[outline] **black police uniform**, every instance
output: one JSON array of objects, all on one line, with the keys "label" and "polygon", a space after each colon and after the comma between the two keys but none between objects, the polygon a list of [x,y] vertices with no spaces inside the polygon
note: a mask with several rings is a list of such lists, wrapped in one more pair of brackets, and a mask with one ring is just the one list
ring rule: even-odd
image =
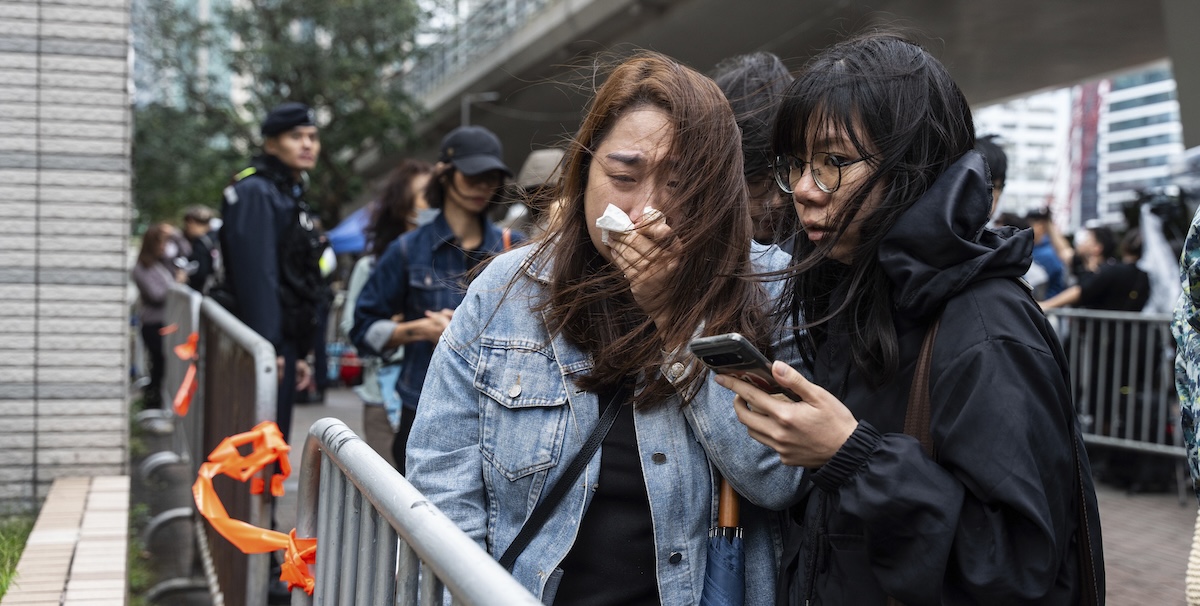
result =
[{"label": "black police uniform", "polygon": [[277,423],[285,438],[289,435],[295,389],[295,363],[298,356],[306,355],[312,345],[317,323],[317,311],[324,288],[319,267],[323,245],[310,210],[303,200],[303,184],[294,179],[292,170],[274,156],[264,155],[253,158],[250,168],[238,173],[233,184],[226,188],[222,208],[223,225],[219,233],[225,272],[225,290],[232,299],[227,306],[243,322],[274,345],[277,355],[285,357],[277,402]]}]

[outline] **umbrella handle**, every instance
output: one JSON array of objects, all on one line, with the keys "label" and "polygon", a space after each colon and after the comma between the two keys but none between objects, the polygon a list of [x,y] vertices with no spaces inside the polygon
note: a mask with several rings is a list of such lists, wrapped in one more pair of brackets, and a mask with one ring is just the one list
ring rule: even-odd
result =
[{"label": "umbrella handle", "polygon": [[739,517],[740,498],[738,494],[725,478],[721,476],[718,506],[718,527],[737,527],[739,524]]}]

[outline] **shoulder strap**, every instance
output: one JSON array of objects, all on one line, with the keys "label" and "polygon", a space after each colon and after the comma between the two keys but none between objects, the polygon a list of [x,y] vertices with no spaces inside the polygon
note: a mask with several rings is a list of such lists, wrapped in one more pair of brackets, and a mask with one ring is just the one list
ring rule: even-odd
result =
[{"label": "shoulder strap", "polygon": [[235,183],[239,182],[244,179],[257,173],[257,169],[254,167],[248,167],[239,172],[235,174],[232,180]]},{"label": "shoulder strap", "polygon": [[[906,411],[904,433],[918,439],[927,455],[936,460],[936,453],[931,436],[931,409],[929,383],[934,344],[941,317],[940,313],[927,330],[917,362]],[[1073,419],[1068,419],[1068,425],[1072,440],[1073,456],[1076,473],[1075,479],[1077,506],[1078,533],[1077,542],[1081,581],[1080,592],[1080,605],[1102,604],[1095,560],[1093,556],[1091,530],[1083,478],[1079,439]],[[889,595],[887,602],[888,606],[902,606],[899,601]]]},{"label": "shoulder strap", "polygon": [[936,460],[936,454],[931,435],[931,408],[929,383],[934,345],[941,318],[940,312],[926,332],[918,358],[912,381],[905,418],[904,433],[918,439],[925,453]]},{"label": "shoulder strap", "polygon": [[545,498],[534,509],[514,539],[499,560],[500,565],[506,570],[511,571],[516,560],[544,525],[553,511],[581,474],[611,428],[629,389],[623,385],[614,391],[596,426],[580,450],[572,460],[564,474],[550,490]]},{"label": "shoulder strap", "polygon": [[505,227],[502,231],[503,252],[504,250],[506,252],[512,249],[512,234],[510,228]]}]

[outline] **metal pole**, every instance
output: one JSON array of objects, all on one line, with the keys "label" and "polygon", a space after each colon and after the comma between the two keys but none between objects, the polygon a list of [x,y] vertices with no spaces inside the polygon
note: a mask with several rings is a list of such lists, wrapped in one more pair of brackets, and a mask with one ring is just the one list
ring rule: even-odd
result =
[{"label": "metal pole", "polygon": [[468,93],[464,94],[461,100],[460,113],[460,118],[461,126],[466,126],[470,124],[470,107],[473,103],[486,102],[492,102],[498,100],[501,95],[497,92],[485,92],[481,93]]}]

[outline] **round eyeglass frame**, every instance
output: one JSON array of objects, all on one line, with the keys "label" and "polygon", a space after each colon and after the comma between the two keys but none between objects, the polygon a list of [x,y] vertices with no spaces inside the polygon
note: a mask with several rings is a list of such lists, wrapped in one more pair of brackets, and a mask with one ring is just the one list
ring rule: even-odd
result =
[{"label": "round eyeglass frame", "polygon": [[[790,195],[794,193],[794,184],[799,182],[803,177],[806,164],[810,166],[814,182],[821,191],[830,195],[839,189],[842,178],[842,170],[846,167],[869,159],[872,156],[864,156],[857,159],[839,163],[835,162],[830,163],[830,158],[834,155],[828,152],[815,152],[807,162],[793,155],[789,154],[776,156],[772,166],[772,172],[777,186],[786,194]],[[827,165],[836,168],[836,182],[831,186],[825,183],[821,178],[822,170],[819,166]],[[791,178],[794,171],[798,171],[795,178]]]}]

